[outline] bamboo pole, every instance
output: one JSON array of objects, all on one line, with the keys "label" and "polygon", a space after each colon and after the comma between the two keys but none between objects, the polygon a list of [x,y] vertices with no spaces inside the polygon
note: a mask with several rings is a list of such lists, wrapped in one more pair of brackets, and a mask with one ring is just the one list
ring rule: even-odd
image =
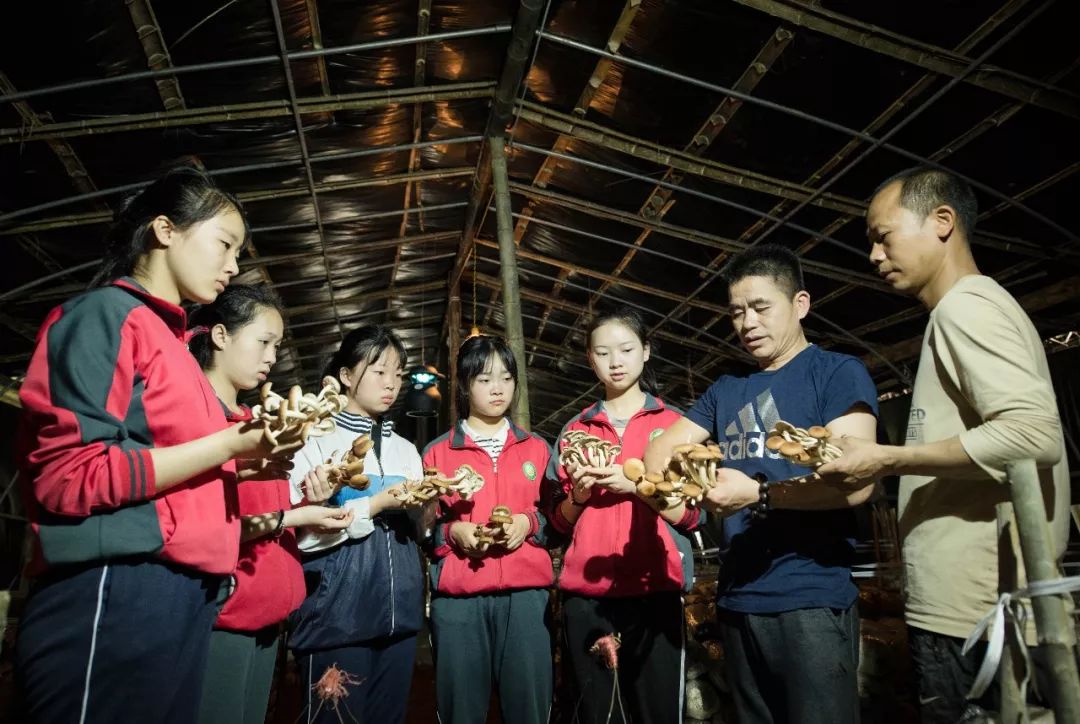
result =
[{"label": "bamboo pole", "polygon": [[[1017,642],[1010,626],[1006,626],[1006,636],[998,676],[1001,698],[999,711],[1001,724],[1022,724],[1026,702],[1022,702],[1019,683],[1024,671],[1017,667],[1023,665],[1022,660],[1017,655],[1017,646],[1023,642]],[[999,594],[1017,590],[1018,582],[1015,574],[1018,569],[1015,557],[1016,529],[1010,503],[999,503],[995,506],[997,519],[998,537]]]},{"label": "bamboo pole", "polygon": [[[1069,642],[1073,639],[1072,623],[1067,612],[1064,594],[1036,596],[1031,599],[1040,646],[1044,650],[1049,666],[1049,676],[1052,691],[1048,693],[1057,722],[1080,722],[1080,679],[1073,647]],[[1060,579],[1056,557],[1052,551],[1047,515],[1035,460],[1028,459],[1007,464],[1006,469],[1022,555],[1029,584]]]},{"label": "bamboo pole", "polygon": [[448,391],[450,415],[450,425],[454,426],[459,418],[459,412],[457,408],[457,365],[458,355],[461,344],[461,309],[460,284],[450,290],[448,315],[449,321],[448,352]]},{"label": "bamboo pole", "polygon": [[495,193],[496,216],[505,326],[509,345],[514,353],[519,371],[513,417],[516,424],[524,430],[531,430],[526,357],[523,324],[521,313],[521,297],[515,245],[513,238],[513,228],[506,156],[505,137],[500,134],[489,138],[492,177]]}]

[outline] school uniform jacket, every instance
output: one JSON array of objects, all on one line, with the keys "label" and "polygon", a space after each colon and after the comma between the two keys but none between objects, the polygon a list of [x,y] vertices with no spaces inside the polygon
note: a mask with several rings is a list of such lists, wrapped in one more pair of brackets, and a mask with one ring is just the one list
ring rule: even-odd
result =
[{"label": "school uniform jacket", "polygon": [[420,455],[412,444],[394,432],[388,420],[374,430],[372,419],[342,412],[334,417],[338,429],[329,434],[312,438],[294,459],[295,466],[290,477],[293,501],[297,503],[304,497],[300,486],[307,471],[350,448],[360,434],[370,434],[377,444],[365,456],[365,474],[371,481],[365,491],[344,488],[326,503],[352,509],[355,518],[346,531],[323,533],[305,529],[298,535],[308,596],[290,618],[289,647],[302,652],[364,644],[376,640],[415,634],[422,626],[424,581],[416,542],[420,537],[415,514],[393,509],[372,517],[368,513],[371,496],[391,486],[423,477]]},{"label": "school uniform jacket", "polygon": [[[553,568],[543,535],[547,520],[539,508],[543,476],[551,455],[551,448],[542,438],[526,432],[511,422],[503,448],[496,461],[469,437],[459,420],[451,431],[435,439],[424,451],[424,468],[436,467],[444,476],[452,476],[460,465],[468,464],[485,479],[484,485],[468,502],[456,494],[441,498],[442,515],[436,528],[431,548],[432,565],[430,570],[433,591],[449,595],[469,595],[519,589],[548,587],[553,583]],[[487,522],[493,508],[498,505],[508,506],[513,514],[523,513],[530,519],[530,528],[526,541],[513,552],[494,546],[483,558],[471,559],[455,548],[450,540],[449,527],[459,521],[481,524]]]},{"label": "school uniform jacket", "polygon": [[[672,526],[636,496],[612,492],[600,486],[592,487],[592,496],[573,525],[560,513],[559,504],[571,493],[572,481],[555,456],[547,474],[561,494],[553,496],[552,522],[555,529],[573,536],[565,554],[559,580],[559,589],[590,597],[627,597],[665,591],[689,590],[692,584],[693,556],[687,534],[697,527],[702,513],[691,508],[677,525]],[[641,458],[649,442],[682,417],[679,412],[666,406],[660,399],[647,394],[645,406],[629,419],[621,441],[599,401],[584,410],[568,422],[560,434],[558,451],[565,447],[562,435],[571,430],[578,430],[622,446],[616,465],[631,457]]]},{"label": "school uniform jacket", "polygon": [[[234,573],[235,589],[220,612],[215,628],[239,631],[253,632],[281,622],[304,601],[306,593],[303,571],[294,531],[285,527],[279,536],[266,536],[241,543],[238,563]],[[237,486],[240,516],[254,516],[292,509],[289,480],[257,480],[242,482]],[[225,413],[231,422],[239,422],[251,419],[251,409],[244,407],[240,413]]]},{"label": "school uniform jacket", "polygon": [[34,535],[34,555],[28,573],[39,573],[48,567],[151,555],[174,564],[212,574],[231,574],[237,561],[240,531],[235,482],[235,464],[229,461],[159,494],[150,449],[185,443],[224,429],[228,425],[219,400],[185,345],[186,314],[180,307],[151,295],[131,279],[124,278],[76,297],[51,311],[42,326],[20,395],[23,411],[18,448],[28,513]]}]

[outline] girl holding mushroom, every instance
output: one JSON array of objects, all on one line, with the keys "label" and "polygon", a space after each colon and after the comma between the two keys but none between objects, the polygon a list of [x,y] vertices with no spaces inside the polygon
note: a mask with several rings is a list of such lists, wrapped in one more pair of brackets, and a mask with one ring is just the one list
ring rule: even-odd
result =
[{"label": "girl holding mushroom", "polygon": [[[644,324],[635,311],[623,308],[596,316],[586,336],[588,362],[604,387],[604,397],[567,422],[559,439],[562,462],[554,458],[547,476],[559,486],[551,518],[555,528],[571,535],[560,576],[568,651],[580,692],[577,716],[583,724],[608,721],[612,692],[617,683],[621,696],[615,721],[632,721],[643,724],[680,721],[684,675],[682,592],[692,585],[692,553],[687,534],[697,526],[700,513],[677,500],[662,509],[656,497],[639,494],[636,484],[623,473],[622,461],[641,457],[649,441],[682,417],[656,396],[651,372],[646,366],[650,351]],[[621,665],[613,670],[589,650],[611,633],[619,636]]]},{"label": "girl holding mushroom", "polygon": [[110,231],[104,259],[90,289],[51,311],[43,326],[20,394],[23,410],[18,456],[35,551],[27,573],[38,577],[20,620],[15,666],[30,722],[192,722],[196,715],[213,621],[238,558],[240,532],[234,459],[283,457],[298,448],[298,442],[270,443],[258,426],[228,423],[212,387],[185,347],[186,315],[181,302],[212,303],[238,272],[237,259],[251,233],[240,204],[202,172],[184,167],[168,172],[124,202]]},{"label": "girl holding mushroom", "polygon": [[[317,505],[292,508],[287,466],[263,460],[236,461],[240,483],[237,488],[241,521],[240,557],[234,576],[235,588],[218,617],[211,639],[198,720],[199,724],[260,724],[264,721],[278,649],[281,622],[302,603],[305,595],[304,579],[293,527],[311,525],[329,529],[343,529],[353,520],[350,511]],[[276,359],[283,332],[280,300],[270,288],[232,284],[211,304],[200,307],[193,314],[189,349],[204,371],[230,422],[251,420],[252,410],[237,401],[239,391],[253,389],[265,381]]]},{"label": "girl holding mushroom", "polygon": [[[423,526],[393,495],[406,482],[423,478],[420,456],[412,444],[392,431],[392,422],[384,417],[398,396],[406,354],[400,338],[388,328],[376,325],[357,328],[347,334],[323,374],[339,379],[349,404],[334,417],[337,428],[333,433],[311,438],[297,456],[291,476],[293,502],[307,497],[317,500],[333,493],[329,503],[346,508],[354,517],[345,531],[306,529],[299,540],[309,596],[290,618],[289,644],[299,664],[307,703],[304,722],[338,722],[342,720],[394,724],[404,721],[416,648],[415,637],[423,620],[423,579],[415,543]],[[328,462],[337,463],[350,454],[363,456],[362,489],[331,483]],[[347,695],[341,697],[336,706],[324,705],[312,689],[328,671],[343,671]],[[362,435],[369,435],[373,445],[357,442]]]},{"label": "girl holding mushroom", "polygon": [[538,511],[543,472],[547,467],[551,450],[546,442],[514,425],[507,417],[515,395],[518,371],[515,359],[505,339],[488,336],[473,336],[462,345],[457,362],[457,399],[463,415],[451,431],[432,442],[424,453],[425,466],[447,473],[467,464],[484,478],[485,485],[467,501],[457,494],[442,496],[442,512],[433,540],[431,620],[436,668],[436,690],[439,720],[447,724],[483,724],[487,719],[491,683],[498,684],[503,721],[527,724],[542,724],[548,720],[553,688],[550,635],[544,621],[554,572],[543,538],[546,518]]}]

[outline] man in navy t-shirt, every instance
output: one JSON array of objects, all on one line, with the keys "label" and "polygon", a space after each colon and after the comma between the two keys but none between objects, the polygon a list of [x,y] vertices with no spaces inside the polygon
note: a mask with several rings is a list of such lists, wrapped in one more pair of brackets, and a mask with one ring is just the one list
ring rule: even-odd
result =
[{"label": "man in navy t-shirt", "polygon": [[854,357],[824,350],[807,342],[801,323],[810,306],[797,256],[781,246],[761,245],[733,257],[725,271],[732,322],[742,344],[759,365],[759,371],[744,377],[724,376],[716,381],[685,416],[651,443],[644,458],[649,471],[660,470],[678,444],[716,439],[724,454],[724,463],[704,504],[710,513],[724,516],[718,603],[725,656],[740,723],[840,724],[859,721],[857,683],[858,647],[857,591],[851,579],[854,527],[852,507],[866,502],[874,490],[872,486],[855,491],[824,483],[776,484],[809,473],[765,448],[765,439],[778,420],[802,427],[825,425],[834,436],[875,437],[877,406],[876,389],[864,365]]}]

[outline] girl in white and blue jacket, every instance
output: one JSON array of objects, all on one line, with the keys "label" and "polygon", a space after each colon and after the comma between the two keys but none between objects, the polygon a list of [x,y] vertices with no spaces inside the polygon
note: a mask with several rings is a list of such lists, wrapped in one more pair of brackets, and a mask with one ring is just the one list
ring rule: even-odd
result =
[{"label": "girl in white and blue jacket", "polygon": [[[296,457],[291,479],[295,501],[310,493],[315,499],[326,493],[326,461],[351,448],[356,437],[368,433],[375,444],[365,457],[365,474],[371,482],[364,491],[346,488],[336,491],[328,503],[352,509],[354,521],[343,531],[307,531],[299,537],[308,595],[301,607],[290,618],[289,645],[299,663],[307,700],[306,722],[339,722],[339,716],[351,721],[396,723],[404,721],[416,648],[415,637],[422,624],[424,585],[416,543],[419,534],[417,516],[406,513],[389,489],[423,477],[422,461],[414,445],[392,431],[392,423],[384,417],[399,393],[406,354],[400,339],[385,326],[365,326],[348,333],[325,371],[340,380],[349,403],[335,418],[335,432],[311,439]],[[333,664],[350,675],[347,695],[334,707],[322,705],[311,688]]]}]

